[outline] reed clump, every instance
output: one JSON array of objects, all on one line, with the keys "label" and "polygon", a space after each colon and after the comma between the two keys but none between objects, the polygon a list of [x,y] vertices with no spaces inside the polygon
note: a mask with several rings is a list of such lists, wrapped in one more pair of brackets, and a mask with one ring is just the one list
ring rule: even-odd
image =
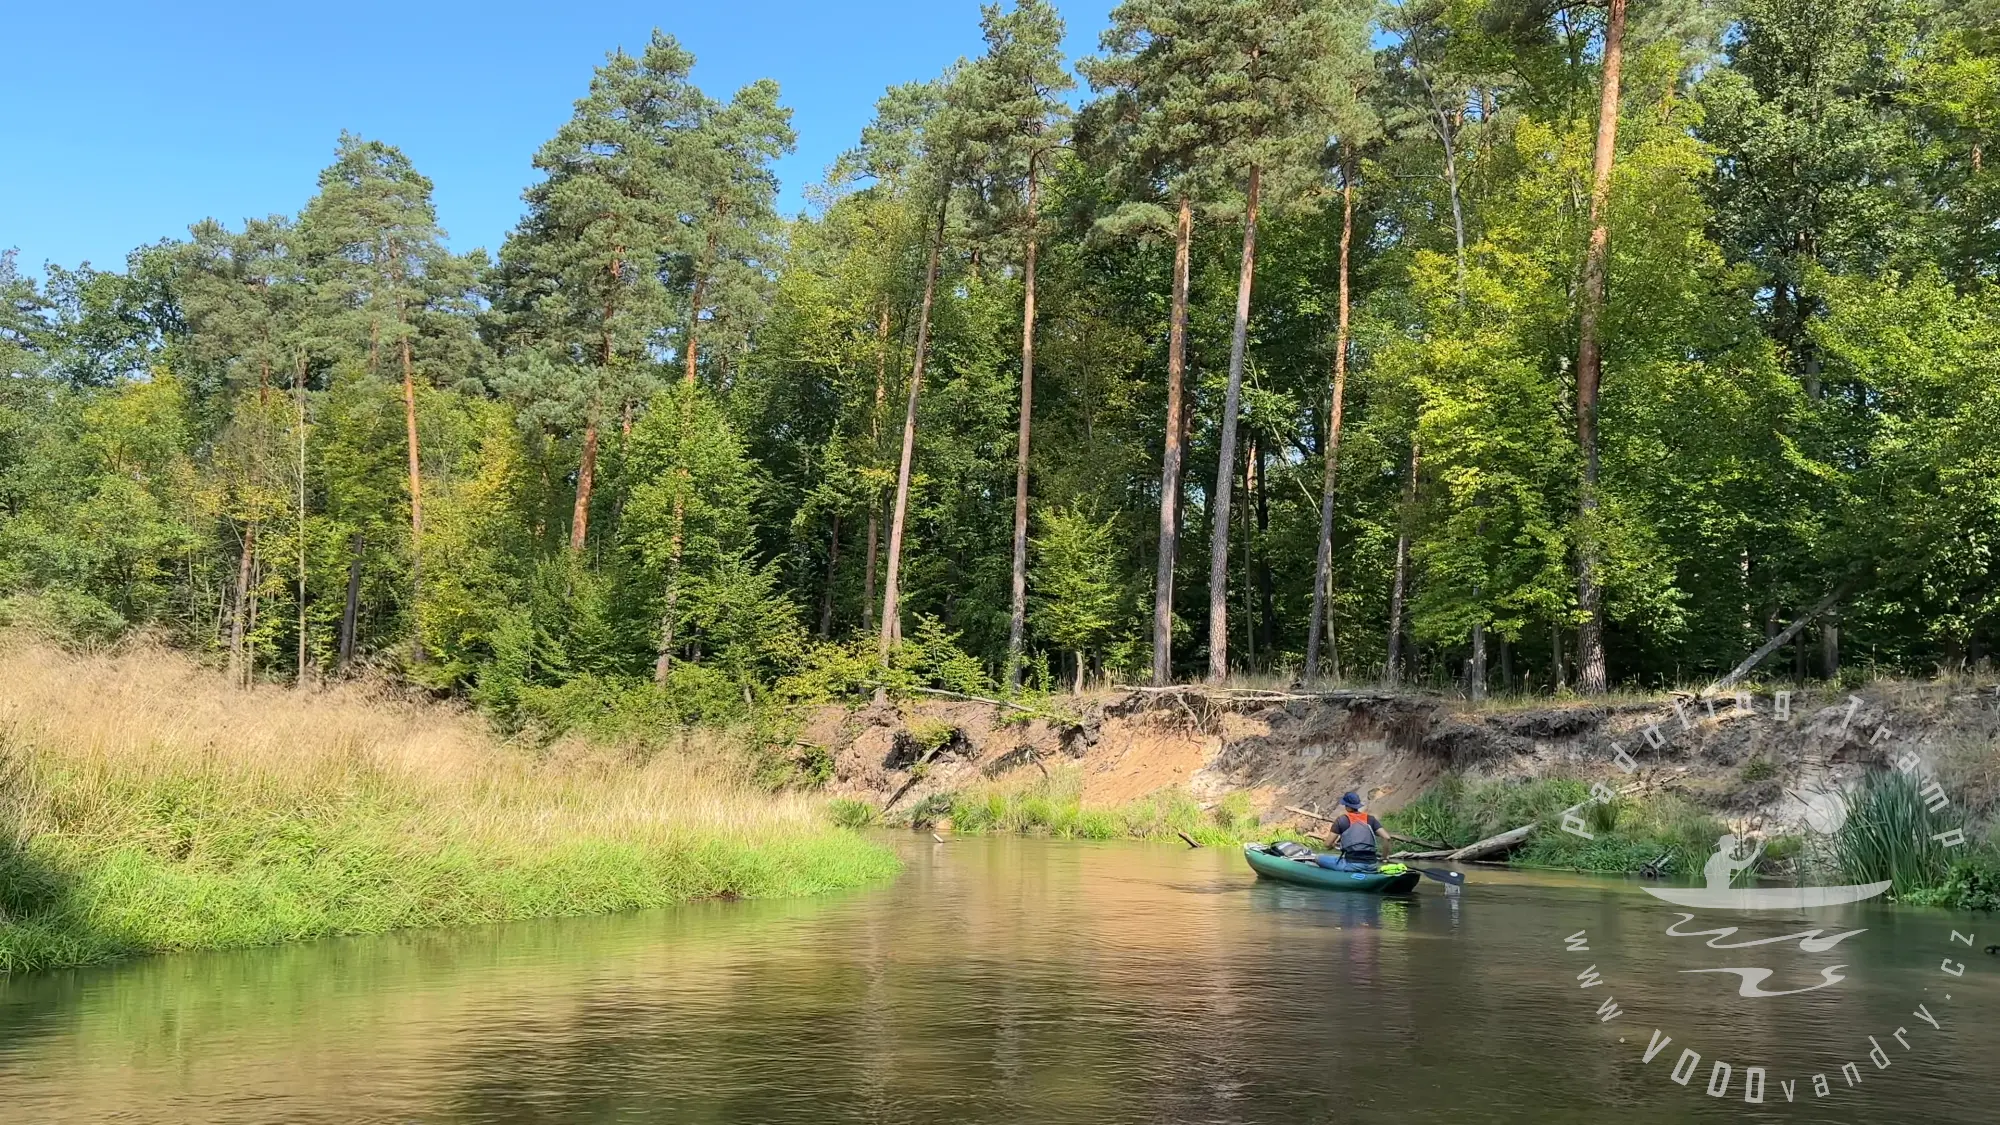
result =
[{"label": "reed clump", "polygon": [[[1850,799],[1850,812],[1839,830],[1825,842],[1831,866],[1849,883],[1891,882],[1890,895],[1903,902],[1968,910],[1991,910],[2000,905],[2000,854],[1982,834],[1972,812],[1955,802],[1933,806],[1917,779],[1898,771],[1872,775]],[[1953,830],[1964,834],[1969,844],[1955,847],[1944,842]]]},{"label": "reed clump", "polygon": [[107,656],[76,656],[29,641],[0,638],[0,957],[0,972],[84,964],[138,952],[233,947],[396,929],[611,912],[704,898],[818,893],[885,877],[897,867],[890,852],[828,822],[817,797],[761,792],[728,744],[691,735],[680,748],[650,753],[571,740],[533,751],[501,742],[477,715],[358,684],[303,691],[271,686],[240,689],[181,655],[142,647]]}]

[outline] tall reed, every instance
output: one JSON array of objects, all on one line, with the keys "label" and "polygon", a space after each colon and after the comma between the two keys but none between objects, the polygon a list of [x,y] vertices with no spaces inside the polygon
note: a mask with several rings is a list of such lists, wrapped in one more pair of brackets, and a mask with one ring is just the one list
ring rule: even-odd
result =
[{"label": "tall reed", "polygon": [[1896,771],[1872,775],[1850,800],[1849,816],[1829,841],[1832,860],[1843,878],[1851,883],[1892,882],[1891,893],[1902,898],[1943,885],[1950,874],[1954,857],[1951,850],[1934,837],[1950,830],[1965,828],[1964,816],[1949,806],[1935,813],[1929,811],[1916,779]]}]

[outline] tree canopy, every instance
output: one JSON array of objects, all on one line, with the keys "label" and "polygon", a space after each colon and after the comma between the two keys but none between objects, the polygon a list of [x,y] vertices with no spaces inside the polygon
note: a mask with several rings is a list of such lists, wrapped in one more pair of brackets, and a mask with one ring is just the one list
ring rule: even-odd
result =
[{"label": "tree canopy", "polygon": [[1724,672],[1799,616],[1825,604],[1766,675],[1836,676],[1856,666],[1923,671],[1989,658],[2000,637],[2000,364],[2000,45],[1989,0],[1747,0],[1634,7],[1488,0],[1124,0],[1091,59],[1062,57],[1063,20],[1048,0],[987,5],[983,54],[893,90],[799,215],[780,217],[775,162],[795,141],[780,87],[766,79],[719,98],[694,84],[694,58],[667,33],[601,64],[535,162],[521,220],[494,258],[451,251],[424,175],[388,140],[345,135],[299,210],[229,225],[196,216],[184,234],[134,249],[121,269],[0,267],[0,615],[38,615],[86,639],[145,629],[260,676],[321,679],[373,664],[526,724],[623,704],[729,716],[765,697],[858,693],[917,679],[982,692],[1223,675],[1318,676],[1524,692],[1690,683]]}]

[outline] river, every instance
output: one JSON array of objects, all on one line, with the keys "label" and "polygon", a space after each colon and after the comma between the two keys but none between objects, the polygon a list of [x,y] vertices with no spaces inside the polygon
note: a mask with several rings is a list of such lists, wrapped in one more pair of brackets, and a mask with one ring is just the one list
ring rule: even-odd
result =
[{"label": "river", "polygon": [[[340,940],[271,949],[149,958],[114,967],[0,979],[0,1119],[9,1122],[652,1122],[835,1123],[1378,1122],[1388,1125],[1503,1122],[1857,1121],[1967,1125],[2000,1120],[2000,959],[1980,951],[2000,939],[2000,922],[1871,905],[1751,922],[1733,937],[1669,936],[1678,913],[1624,882],[1482,869],[1457,897],[1433,882],[1401,901],[1256,882],[1234,852],[1151,845],[897,837],[910,866],[894,884],[819,901],[703,903],[671,911]],[[1736,977],[1688,969],[1772,966],[1767,992],[1809,987],[1833,964],[1842,983],[1791,997],[1741,998]],[[1702,944],[1760,940],[1812,928],[1865,930],[1824,953],[1801,952],[1795,940],[1718,952]],[[1765,1067],[1762,1102],[1745,1101],[1753,1066]]]}]

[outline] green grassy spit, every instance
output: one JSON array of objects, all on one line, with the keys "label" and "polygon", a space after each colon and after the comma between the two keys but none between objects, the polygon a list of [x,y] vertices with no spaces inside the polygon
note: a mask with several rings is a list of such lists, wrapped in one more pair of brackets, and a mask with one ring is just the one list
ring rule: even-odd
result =
[{"label": "green grassy spit", "polygon": [[[711,897],[763,897],[817,894],[893,875],[897,863],[885,849],[837,829],[800,838],[723,838],[699,833],[637,841],[582,837],[529,848],[427,839],[409,834],[397,809],[356,804],[304,819],[273,815],[254,828],[161,817],[159,805],[135,805],[130,834],[107,840],[42,839],[0,851],[0,904],[11,921],[0,925],[0,973],[80,966],[141,953],[238,947],[403,929],[618,912]],[[157,849],[161,836],[187,840],[193,849],[182,859]]]},{"label": "green grassy spit", "polygon": [[276,688],[232,689],[207,672],[156,653],[109,659],[0,649],[0,680],[11,686],[0,706],[0,973],[77,966],[140,953],[240,947],[400,929],[608,913],[707,898],[810,895],[886,878],[898,868],[892,852],[828,821],[818,797],[759,790],[746,764],[719,745],[650,751],[579,744],[531,750],[498,742],[476,717],[441,707],[369,696],[358,688],[299,693]]}]

